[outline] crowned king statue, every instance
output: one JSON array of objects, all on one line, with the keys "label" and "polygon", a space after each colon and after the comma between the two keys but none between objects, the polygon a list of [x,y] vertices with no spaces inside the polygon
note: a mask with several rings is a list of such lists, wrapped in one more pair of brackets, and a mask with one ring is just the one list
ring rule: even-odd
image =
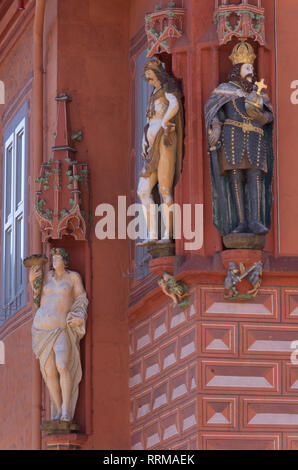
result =
[{"label": "crowned king statue", "polygon": [[269,97],[264,91],[267,88],[263,80],[257,81],[253,64],[256,58],[253,47],[243,38],[234,48],[230,57],[233,67],[226,83],[222,83],[214,90],[205,107],[205,117],[211,164],[212,196],[213,200],[213,222],[222,235],[248,233],[248,234],[265,235],[269,230],[271,223],[273,165],[274,161],[272,142],[273,118],[273,112]]}]

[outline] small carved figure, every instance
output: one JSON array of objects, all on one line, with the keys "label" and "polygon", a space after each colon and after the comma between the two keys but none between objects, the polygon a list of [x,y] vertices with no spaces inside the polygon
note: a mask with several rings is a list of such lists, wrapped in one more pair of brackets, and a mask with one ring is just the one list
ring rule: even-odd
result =
[{"label": "small carved figure", "polygon": [[[262,273],[263,266],[261,261],[260,261],[253,264],[250,268],[246,269],[243,263],[240,263],[240,270],[234,262],[230,262],[228,270],[227,275],[224,282],[224,286],[228,293],[224,295],[224,299],[237,299],[242,300],[246,299],[250,300],[256,296],[259,290],[261,285]],[[235,285],[239,283],[246,278],[252,285],[252,289],[248,290],[245,294],[240,294]]]},{"label": "small carved figure", "polygon": [[236,263],[230,261],[227,276],[224,282],[224,286],[227,291],[228,289],[228,297],[230,297],[237,296],[239,293],[236,287],[235,288],[236,284],[240,282],[240,273]]},{"label": "small carved figure", "polygon": [[189,304],[189,286],[182,281],[177,281],[174,276],[166,272],[162,276],[158,283],[164,293],[172,299],[174,306],[178,306],[182,308],[186,308]]},{"label": "small carved figure", "polygon": [[165,229],[160,242],[169,243],[173,236],[173,217],[170,209],[173,203],[173,188],[178,181],[182,168],[183,122],[183,110],[181,100],[182,95],[175,78],[166,71],[158,59],[152,59],[146,63],[144,68],[145,79],[155,88],[149,100],[146,116],[148,121],[144,130],[142,147],[143,151],[144,165],[140,175],[138,186],[138,195],[141,201],[149,234],[148,239],[137,245],[144,246],[158,241],[158,225],[152,193],[157,183],[162,199],[162,213]]},{"label": "small carved figure", "polygon": [[264,93],[264,80],[257,82],[253,65],[256,57],[252,46],[243,40],[234,47],[230,58],[233,64],[233,68],[226,83],[222,83],[214,90],[205,107],[205,117],[210,157],[213,204],[213,223],[223,235],[234,233],[249,233],[262,235],[267,233],[271,223],[273,165],[274,159],[272,147],[273,111],[269,96]]},{"label": "small carved figure", "polygon": [[254,265],[254,270],[248,274],[247,278],[250,283],[251,283],[253,288],[247,292],[247,293],[253,297],[256,297],[257,294],[261,285],[263,267],[262,262],[256,262]]},{"label": "small carved figure", "polygon": [[[50,394],[51,402],[51,419],[72,422],[78,397],[78,388],[82,375],[79,343],[85,333],[88,300],[79,274],[68,269],[69,259],[68,253],[63,248],[52,248],[51,254],[53,269],[46,274],[43,282],[40,300],[40,305],[34,317],[32,328],[32,342],[33,350],[40,363],[41,372]],[[34,294],[36,288],[40,289],[40,285],[34,281],[42,278],[41,265],[33,265],[30,270],[29,278]]]}]

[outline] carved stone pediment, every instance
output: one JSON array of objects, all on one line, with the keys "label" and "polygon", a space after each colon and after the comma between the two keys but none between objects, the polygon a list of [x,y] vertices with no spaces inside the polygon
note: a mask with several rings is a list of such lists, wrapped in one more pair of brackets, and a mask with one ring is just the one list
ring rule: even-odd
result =
[{"label": "carved stone pediment", "polygon": [[258,42],[261,46],[265,44],[265,26],[264,22],[265,16],[265,11],[261,4],[261,0],[258,0],[258,4],[256,7],[255,2],[248,0],[244,0],[239,4],[235,5],[233,1],[223,0],[217,0],[214,17],[214,21],[217,25],[218,37],[220,45],[223,45],[229,42],[234,37],[239,38],[251,38]]},{"label": "carved stone pediment", "polygon": [[[58,106],[57,132],[55,138],[55,144],[52,150],[52,157],[46,162],[41,165],[40,174],[36,181],[40,185],[36,193],[35,211],[42,233],[43,241],[47,241],[49,238],[56,239],[60,239],[65,235],[71,235],[77,240],[86,240],[89,195],[88,197],[88,164],[76,161],[74,157],[77,150],[69,144],[67,113],[67,103],[72,100],[67,96],[63,95],[56,98]],[[82,134],[79,132],[73,135],[73,140],[80,140]]]}]

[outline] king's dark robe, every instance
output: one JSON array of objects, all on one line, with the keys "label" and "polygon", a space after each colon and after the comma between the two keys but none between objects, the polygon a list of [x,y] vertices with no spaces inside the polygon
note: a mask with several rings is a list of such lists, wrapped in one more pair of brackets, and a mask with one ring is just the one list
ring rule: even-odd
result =
[{"label": "king's dark robe", "polygon": [[[261,216],[261,223],[269,229],[271,225],[271,212],[273,200],[272,187],[274,160],[272,139],[273,131],[273,121],[262,127],[258,121],[250,119],[245,110],[245,98],[249,95],[240,86],[232,82],[220,84],[213,92],[205,106],[205,120],[208,140],[208,132],[214,121],[220,121],[222,125],[221,142],[221,147],[218,151],[218,164],[221,174],[220,180],[224,201],[219,205],[219,189],[216,185],[214,172],[216,169],[213,164],[212,158],[210,158],[210,164],[212,188],[213,210],[213,222],[222,235],[232,232],[239,223],[234,198],[230,186],[228,170],[254,168],[259,169],[263,172],[262,183]],[[273,112],[268,96],[262,93],[264,104],[264,111]],[[241,125],[245,122],[250,122],[253,127],[258,128],[253,131],[243,132]],[[246,189],[245,200],[245,206],[246,214],[250,214],[249,194]],[[221,213],[220,207],[225,207],[225,214]],[[240,124],[233,125],[233,121]],[[226,224],[222,222],[225,218]]]}]

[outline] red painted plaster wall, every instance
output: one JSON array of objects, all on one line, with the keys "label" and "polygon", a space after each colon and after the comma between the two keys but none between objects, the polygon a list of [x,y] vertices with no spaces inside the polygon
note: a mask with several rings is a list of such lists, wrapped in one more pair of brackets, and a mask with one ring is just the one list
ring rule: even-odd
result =
[{"label": "red painted plaster wall", "polygon": [[298,34],[297,28],[298,10],[297,2],[290,0],[281,1],[277,0],[276,5],[277,16],[276,27],[277,80],[277,110],[278,114],[276,123],[278,140],[277,143],[278,189],[277,201],[278,213],[278,243],[277,250],[280,255],[297,256],[298,252],[297,240],[298,220],[297,204],[298,190],[297,179],[298,167],[297,156],[298,150],[297,131],[298,105],[291,102],[290,97],[294,90],[291,88],[291,84],[294,80],[298,80],[298,65],[296,59],[297,52]]},{"label": "red painted plaster wall", "polygon": [[[117,209],[117,195],[127,195],[129,190],[128,147],[129,123],[127,118],[129,101],[129,76],[128,47],[129,3],[123,0],[110,1],[82,0],[72,0],[70,9],[68,0],[58,0],[58,47],[57,70],[57,93],[67,93],[73,99],[69,107],[69,117],[72,131],[83,130],[83,142],[76,145],[78,152],[77,159],[88,162],[91,173],[91,207],[92,223],[90,229],[91,253],[92,290],[90,302],[92,329],[89,333],[92,337],[92,361],[89,365],[92,369],[92,403],[88,403],[89,412],[92,413],[92,425],[93,433],[85,447],[99,449],[110,449],[129,448],[130,442],[128,423],[128,330],[123,308],[128,302],[128,283],[121,273],[126,271],[128,264],[128,248],[127,241],[105,240],[100,242],[95,235],[95,209],[99,203],[110,203]],[[76,257],[76,251],[75,242],[71,253]],[[84,267],[78,267],[78,271],[84,273]]]},{"label": "red painted plaster wall", "polygon": [[0,449],[6,449],[25,450],[31,448],[31,392],[32,386],[31,365],[32,361],[31,340],[31,321],[28,317],[25,325],[12,330],[3,336],[1,338],[5,346],[5,365],[0,365],[0,398],[1,402],[0,407],[1,420],[0,433]]}]

